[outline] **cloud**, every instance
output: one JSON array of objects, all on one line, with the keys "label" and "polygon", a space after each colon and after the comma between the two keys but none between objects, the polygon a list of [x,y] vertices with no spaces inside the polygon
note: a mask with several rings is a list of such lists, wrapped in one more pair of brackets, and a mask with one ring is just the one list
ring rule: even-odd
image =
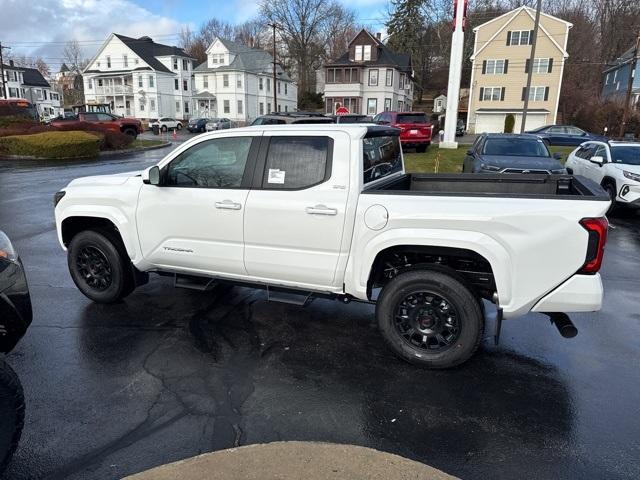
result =
[{"label": "cloud", "polygon": [[80,42],[87,57],[91,57],[111,32],[137,37],[148,35],[160,43],[174,44],[178,43],[178,33],[183,26],[180,22],[154,12],[135,4],[132,0],[39,0],[31,3],[26,10],[24,0],[0,0],[2,4],[2,14],[0,18],[0,30],[4,44],[12,48],[11,53],[16,55],[41,56],[49,63],[52,71],[57,71],[62,61],[62,52],[66,41],[76,39]]}]

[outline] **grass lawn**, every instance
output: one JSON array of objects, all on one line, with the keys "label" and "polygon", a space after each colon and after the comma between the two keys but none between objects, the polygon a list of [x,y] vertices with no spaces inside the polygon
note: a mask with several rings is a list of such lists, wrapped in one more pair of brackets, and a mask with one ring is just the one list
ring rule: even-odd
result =
[{"label": "grass lawn", "polygon": [[165,142],[161,140],[138,139],[135,139],[126,149],[141,149],[150,147],[164,144]]},{"label": "grass lawn", "polygon": [[[459,145],[458,149],[440,149],[437,145],[432,144],[425,153],[415,153],[412,151],[404,153],[405,167],[408,172],[423,173],[460,173],[466,152],[470,147],[470,145]],[[577,147],[568,147],[550,146],[551,153],[559,152],[562,156],[561,164],[565,162],[567,155]]]}]

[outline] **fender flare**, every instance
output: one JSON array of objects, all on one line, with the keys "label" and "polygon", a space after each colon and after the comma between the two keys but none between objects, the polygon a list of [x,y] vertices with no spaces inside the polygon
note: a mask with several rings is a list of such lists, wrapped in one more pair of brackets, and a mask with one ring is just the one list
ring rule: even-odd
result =
[{"label": "fender flare", "polygon": [[361,254],[351,258],[347,266],[345,287],[348,293],[365,300],[367,296],[367,285],[370,273],[377,255],[384,250],[392,247],[405,246],[442,247],[465,249],[472,251],[480,255],[488,261],[492,269],[501,304],[510,302],[512,295],[512,283],[511,274],[507,266],[511,264],[509,251],[501,244],[486,234],[460,230],[418,229],[412,228],[400,228],[386,231],[377,236],[366,245]]}]

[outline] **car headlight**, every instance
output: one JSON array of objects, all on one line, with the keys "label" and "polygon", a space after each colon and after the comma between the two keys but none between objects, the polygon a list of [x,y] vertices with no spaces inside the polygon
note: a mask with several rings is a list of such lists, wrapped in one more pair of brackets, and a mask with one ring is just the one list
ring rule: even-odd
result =
[{"label": "car headlight", "polygon": [[634,181],[640,182],[640,174],[632,173],[634,172],[624,171],[623,169],[623,175],[627,178]]},{"label": "car headlight", "polygon": [[493,172],[499,172],[501,169],[502,168],[497,166],[486,164],[481,164],[480,167],[482,171]]},{"label": "car headlight", "polygon": [[13,262],[17,260],[17,254],[11,242],[4,232],[0,231],[0,260],[7,260]]}]

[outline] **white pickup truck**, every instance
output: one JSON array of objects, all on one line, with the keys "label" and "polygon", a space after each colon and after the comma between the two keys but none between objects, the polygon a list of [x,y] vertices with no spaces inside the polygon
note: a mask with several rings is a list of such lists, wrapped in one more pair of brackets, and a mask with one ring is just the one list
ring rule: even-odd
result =
[{"label": "white pickup truck", "polygon": [[304,304],[316,296],[375,303],[379,328],[392,350],[405,360],[433,368],[446,368],[462,363],[476,351],[484,333],[484,298],[496,304],[499,320],[544,311],[567,337],[573,334],[573,325],[564,312],[598,311],[604,292],[599,273],[606,239],[609,198],[599,186],[585,179],[563,175],[440,175],[406,174],[397,130],[377,125],[321,125],[260,126],[204,133],[181,145],[155,166],[140,172],[79,178],[54,196],[58,240],[68,253],[69,271],[78,288],[92,300],[105,303],[118,301],[148,279],[148,272],[175,276],[176,285],[204,289],[222,281],[267,288],[269,299]]}]

